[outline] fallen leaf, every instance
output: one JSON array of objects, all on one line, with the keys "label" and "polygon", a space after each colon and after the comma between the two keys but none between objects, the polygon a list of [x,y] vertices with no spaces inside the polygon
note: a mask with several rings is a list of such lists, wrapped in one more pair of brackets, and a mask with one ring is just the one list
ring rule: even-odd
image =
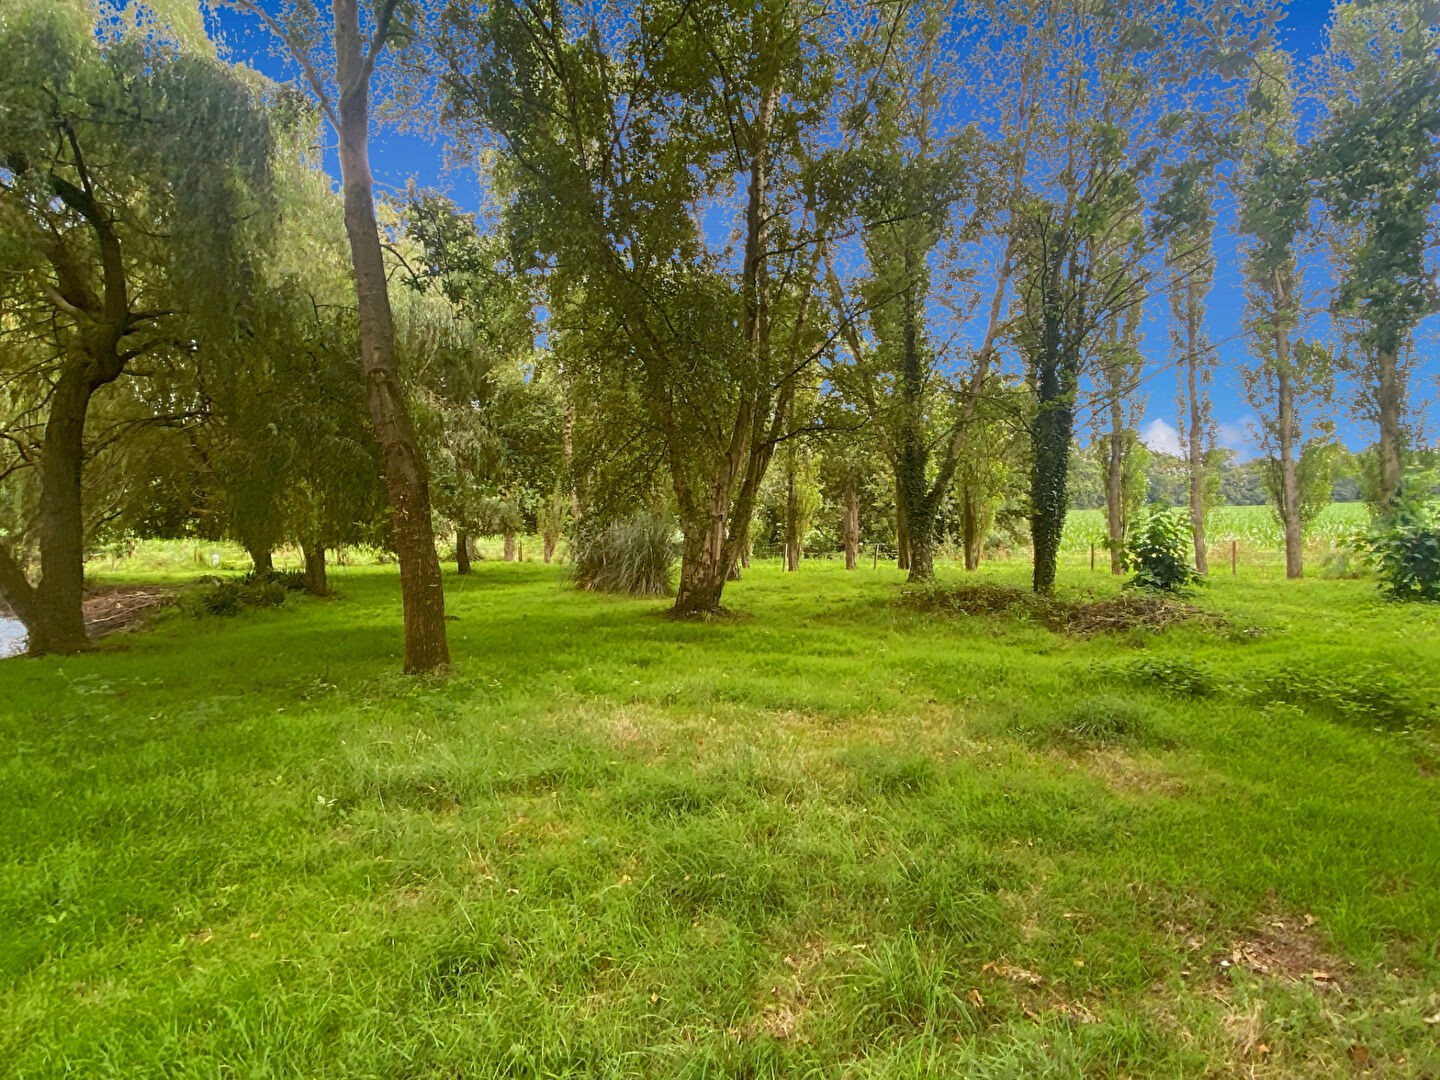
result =
[{"label": "fallen leaf", "polygon": [[1373,1062],[1368,1048],[1359,1044],[1352,1044],[1347,1052],[1353,1066],[1358,1069],[1368,1069],[1372,1067]]}]

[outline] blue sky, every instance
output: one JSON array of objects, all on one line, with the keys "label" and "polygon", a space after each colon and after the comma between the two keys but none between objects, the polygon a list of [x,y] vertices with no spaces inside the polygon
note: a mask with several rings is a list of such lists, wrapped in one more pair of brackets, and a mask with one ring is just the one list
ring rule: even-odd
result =
[{"label": "blue sky", "polygon": [[[1241,324],[1244,300],[1233,215],[1225,211],[1228,198],[1222,195],[1220,220],[1215,239],[1217,269],[1209,306],[1208,333],[1219,358],[1214,391],[1214,411],[1220,444],[1237,451],[1242,458],[1253,455],[1252,410],[1244,400],[1236,367],[1245,357],[1246,347]],[[443,142],[408,133],[380,131],[372,144],[372,168],[380,191],[402,191],[410,179],[448,192],[459,205],[474,208],[481,198],[474,176],[465,170],[446,171]],[[1145,440],[1159,449],[1175,448],[1176,384],[1167,364],[1170,345],[1164,297],[1156,297],[1146,310],[1143,349],[1151,362],[1145,387],[1146,406],[1141,428]],[[268,33],[254,19],[223,8],[211,12],[212,29],[230,55],[247,61],[274,78],[286,78],[286,65],[277,57]],[[1281,44],[1303,62],[1323,48],[1331,7],[1329,0],[1292,0],[1280,28]],[[1434,441],[1434,398],[1440,386],[1440,363],[1435,355],[1440,344],[1440,318],[1433,317],[1421,325],[1416,342],[1420,360],[1411,394],[1427,441]],[[1374,440],[1370,428],[1350,418],[1343,404],[1353,395],[1342,387],[1334,417],[1344,440],[1356,450]],[[1317,308],[1326,304],[1328,282],[1323,279],[1323,266],[1308,271],[1306,288]],[[326,169],[338,176],[331,132],[327,131]],[[1322,315],[1311,328],[1317,337],[1324,337],[1329,327]]]}]

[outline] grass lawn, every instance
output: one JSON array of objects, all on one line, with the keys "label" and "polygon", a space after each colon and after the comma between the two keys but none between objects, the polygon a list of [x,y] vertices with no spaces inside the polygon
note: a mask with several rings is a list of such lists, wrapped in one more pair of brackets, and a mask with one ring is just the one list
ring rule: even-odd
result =
[{"label": "grass lawn", "polygon": [[[486,562],[468,579],[448,578],[455,674],[440,682],[399,676],[398,582],[391,568],[339,568],[336,597],[226,618],[168,614],[152,632],[112,638],[91,656],[0,662],[0,1076],[89,1078],[896,1077],[1440,1076],[1440,607],[1385,605],[1366,581],[1286,582],[1273,571],[1220,575],[1198,600],[1227,623],[1072,639],[1016,617],[938,616],[901,605],[896,571],[808,562],[797,575],[761,564],[726,593],[739,618],[711,624],[669,622],[661,604],[575,594],[552,567]],[[1066,591],[1116,588],[1075,559],[1061,577]],[[986,565],[983,580],[1023,582],[1019,563]]]}]

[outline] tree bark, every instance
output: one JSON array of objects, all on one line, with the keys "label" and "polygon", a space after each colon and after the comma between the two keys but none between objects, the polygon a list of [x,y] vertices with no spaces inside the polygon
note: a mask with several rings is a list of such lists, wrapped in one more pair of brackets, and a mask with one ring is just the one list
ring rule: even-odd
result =
[{"label": "tree bark", "polygon": [[1303,577],[1303,537],[1296,444],[1297,430],[1293,380],[1290,365],[1290,342],[1287,328],[1282,323],[1275,328],[1278,421],[1278,440],[1280,484],[1279,510],[1283,526],[1287,579],[1297,579]]},{"label": "tree bark", "polygon": [[516,534],[512,531],[506,530],[503,535],[503,559],[507,562],[512,562],[516,560]]},{"label": "tree bark", "polygon": [[428,474],[397,375],[393,319],[375,213],[368,147],[370,77],[375,55],[365,56],[357,0],[332,0],[339,95],[337,116],[345,224],[354,266],[361,352],[367,381],[367,396],[372,426],[379,445],[391,516],[391,533],[399,561],[404,622],[404,672],[423,674],[449,665],[441,574],[432,525]]},{"label": "tree bark", "polygon": [[1203,437],[1204,416],[1199,395],[1198,378],[1199,359],[1193,346],[1186,357],[1186,380],[1189,411],[1189,422],[1187,436],[1187,456],[1189,476],[1189,506],[1194,544],[1195,566],[1199,574],[1208,574],[1208,552],[1205,527],[1206,507]]},{"label": "tree bark", "polygon": [[1106,497],[1107,523],[1111,573],[1116,576],[1124,573],[1125,551],[1127,524],[1125,517],[1125,494],[1123,489],[1125,421],[1123,403],[1114,391],[1110,405],[1111,423],[1108,446]]},{"label": "tree bark", "polygon": [[792,572],[798,571],[802,554],[800,539],[798,532],[799,520],[798,502],[793,463],[787,467],[787,494],[785,532],[785,561],[787,571]]},{"label": "tree bark", "polygon": [[543,560],[545,564],[551,564],[553,560],[556,547],[556,537],[547,534],[542,539],[542,546]]},{"label": "tree bark", "polygon": [[1402,416],[1404,391],[1397,350],[1393,348],[1382,348],[1377,351],[1377,374],[1376,399],[1379,433],[1378,445],[1380,476],[1379,507],[1382,513],[1388,513],[1394,509],[1400,492],[1403,473],[1402,450]]},{"label": "tree bark", "polygon": [[858,564],[859,546],[859,524],[860,512],[858,487],[853,478],[847,478],[844,489],[843,537],[846,570],[855,570]]},{"label": "tree bark", "polygon": [[456,574],[462,576],[470,574],[472,569],[469,546],[470,540],[467,530],[462,529],[456,529]]},{"label": "tree bark", "polygon": [[683,544],[681,577],[673,610],[674,614],[681,617],[716,613],[721,610],[721,600],[731,564],[726,552],[726,511],[729,501],[728,486],[712,486],[707,515],[703,521],[691,521],[683,530]]},{"label": "tree bark", "polygon": [[246,551],[252,562],[252,568],[255,573],[270,573],[274,572],[273,554],[272,550],[264,547],[246,545]]},{"label": "tree bark", "polygon": [[965,569],[972,572],[978,569],[984,544],[984,537],[981,533],[981,512],[977,502],[977,495],[967,488],[961,498],[961,523],[963,539]]},{"label": "tree bark", "polygon": [[305,588],[308,593],[315,596],[325,596],[329,594],[328,586],[325,547],[320,543],[301,543],[304,562]]}]

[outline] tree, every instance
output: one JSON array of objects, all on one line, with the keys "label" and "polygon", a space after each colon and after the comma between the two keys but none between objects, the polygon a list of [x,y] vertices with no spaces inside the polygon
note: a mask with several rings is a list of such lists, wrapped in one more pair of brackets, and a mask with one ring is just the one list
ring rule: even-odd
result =
[{"label": "tree", "polygon": [[1022,243],[1017,281],[1021,311],[1014,331],[1037,407],[1032,427],[1031,524],[1036,592],[1052,590],[1067,503],[1067,472],[1080,377],[1108,320],[1138,302],[1147,277],[1141,215],[1145,191],[1193,115],[1186,110],[1199,71],[1228,77],[1242,70],[1270,15],[1267,5],[1219,2],[1199,8],[1175,1],[1107,3],[1098,14],[1057,1],[1030,6],[1025,19],[1045,45],[1037,94],[1044,105],[1042,133],[1028,178],[1029,197],[1016,225]]},{"label": "tree", "polygon": [[[822,38],[833,21],[814,0],[695,5],[668,0],[636,9],[613,1],[575,9],[538,0],[503,0],[481,11],[457,2],[446,7],[440,44],[449,115],[462,134],[498,140],[505,150],[500,181],[513,200],[507,217],[521,265],[546,268],[551,308],[573,319],[566,332],[590,338],[593,346],[574,353],[625,389],[612,399],[635,407],[610,419],[624,425],[613,441],[628,442],[636,431],[662,450],[683,534],[682,572],[673,611],[682,616],[718,611],[728,573],[742,551],[759,487],[785,428],[798,379],[819,353],[810,299],[818,256],[811,141],[819,137],[834,59]],[[713,242],[695,208],[726,206],[737,188],[736,250]]]},{"label": "tree", "polygon": [[1103,457],[1108,548],[1112,574],[1119,575],[1125,572],[1125,555],[1129,528],[1145,497],[1144,465],[1148,455],[1136,429],[1144,401],[1135,401],[1135,392],[1141,381],[1145,360],[1139,348],[1141,304],[1136,302],[1110,320],[1104,341],[1097,351],[1097,371],[1103,414],[1109,427],[1095,445]]},{"label": "tree", "polygon": [[1359,326],[1356,368],[1362,383],[1360,410],[1378,425],[1381,512],[1392,508],[1403,477],[1407,378],[1404,350],[1418,321],[1437,307],[1435,275],[1427,265],[1427,250],[1435,243],[1434,209],[1440,189],[1440,55],[1434,28],[1440,17],[1440,4],[1432,0],[1366,0],[1338,5],[1326,60],[1330,82],[1327,116],[1304,157],[1337,232],[1334,246],[1343,270],[1331,304],[1334,314]]},{"label": "tree", "polygon": [[1300,462],[1305,442],[1305,404],[1328,397],[1334,379],[1328,353],[1295,338],[1302,315],[1302,281],[1297,249],[1308,223],[1308,181],[1300,166],[1288,54],[1273,52],[1259,56],[1250,86],[1238,180],[1240,229],[1247,239],[1244,261],[1247,301],[1246,329],[1255,362],[1242,370],[1246,396],[1260,416],[1260,432],[1271,463],[1270,487],[1283,529],[1287,578],[1303,576],[1304,501]]},{"label": "tree", "polygon": [[1178,356],[1179,383],[1177,428],[1188,468],[1189,507],[1195,567],[1199,574],[1208,574],[1208,549],[1205,526],[1214,479],[1210,467],[1215,447],[1215,425],[1211,400],[1216,358],[1205,330],[1207,297],[1213,285],[1215,269],[1214,249],[1213,163],[1202,156],[1184,161],[1174,172],[1159,204],[1157,230],[1166,243],[1172,344]]},{"label": "tree", "polygon": [[[833,383],[874,427],[893,473],[898,561],[913,583],[931,579],[940,508],[950,496],[997,353],[1004,300],[1013,269],[1017,238],[1004,227],[1018,195],[1037,113],[1031,39],[1014,40],[1004,12],[988,12],[975,47],[992,50],[992,64],[1016,63],[1016,80],[978,76],[968,84],[960,70],[968,62],[954,48],[954,35],[968,36],[953,9],[907,11],[901,7],[894,28],[876,45],[875,90],[853,108],[867,117],[857,142],[853,181],[860,189],[855,204],[868,272],[846,288],[830,259],[827,280],[851,361],[830,373]],[[946,97],[966,92],[982,97],[1000,120],[984,153],[976,131],[947,122]],[[986,318],[978,345],[962,350],[938,326],[972,323],[978,310]],[[974,278],[988,273],[988,290],[976,289]]]},{"label": "tree", "polygon": [[257,0],[232,0],[237,6],[257,16],[285,46],[338,137],[345,223],[354,275],[360,345],[371,425],[379,447],[390,509],[391,539],[399,560],[404,621],[404,670],[408,673],[430,672],[448,665],[443,589],[431,518],[429,478],[399,374],[393,314],[387,284],[387,274],[376,217],[368,150],[372,80],[385,49],[412,39],[419,14],[413,0],[373,0],[363,20],[360,0],[334,0],[328,23],[310,0],[288,0],[277,15]]},{"label": "tree", "polygon": [[123,377],[184,361],[188,341],[232,333],[230,294],[244,263],[245,227],[263,223],[272,144],[268,122],[252,88],[215,59],[186,53],[160,35],[146,35],[102,19],[98,26],[90,9],[29,2],[0,18],[0,49],[7,58],[0,84],[0,255],[17,317],[2,328],[7,340],[0,367],[22,406],[19,420],[6,424],[6,436],[23,469],[34,470],[39,579],[31,583],[20,555],[0,537],[0,595],[26,626],[32,651],[74,652],[87,644],[82,609],[85,534],[82,489],[91,401]]}]

